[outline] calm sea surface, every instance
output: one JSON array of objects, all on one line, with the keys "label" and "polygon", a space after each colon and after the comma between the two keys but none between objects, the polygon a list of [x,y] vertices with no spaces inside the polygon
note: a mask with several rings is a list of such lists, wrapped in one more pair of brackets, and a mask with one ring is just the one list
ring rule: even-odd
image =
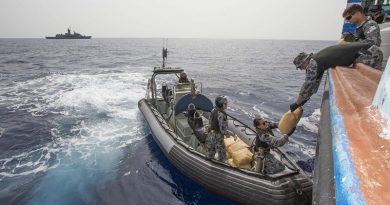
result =
[{"label": "calm sea surface", "polygon": [[[0,204],[58,205],[103,204],[234,204],[224,198],[209,192],[180,173],[165,157],[153,139],[149,128],[137,106],[138,100],[145,96],[147,80],[151,75],[152,67],[161,64],[162,39],[101,39],[79,40],[11,39],[0,39]],[[277,122],[295,100],[304,79],[304,72],[294,70],[292,59],[301,51],[314,52],[335,43],[331,41],[231,40],[199,39],[168,39],[168,64],[185,69],[189,77],[203,83],[203,92],[212,99],[221,94],[229,97],[229,113],[246,123],[250,124],[254,116],[259,114]],[[304,116],[297,129],[283,149],[308,175],[312,176],[323,85],[305,106]]]}]

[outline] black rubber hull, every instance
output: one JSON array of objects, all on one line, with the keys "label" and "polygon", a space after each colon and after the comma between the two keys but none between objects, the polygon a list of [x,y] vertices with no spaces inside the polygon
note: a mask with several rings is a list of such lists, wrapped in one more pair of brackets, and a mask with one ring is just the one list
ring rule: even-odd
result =
[{"label": "black rubber hull", "polygon": [[167,127],[164,122],[161,123],[162,116],[144,99],[138,102],[139,107],[150,127],[154,138],[166,156],[173,165],[184,174],[210,191],[225,197],[240,204],[311,204],[312,188],[312,182],[306,176],[299,173],[274,180],[263,178],[256,174],[252,174],[246,171],[231,167],[215,161],[208,160],[201,155],[197,154],[180,142],[180,140],[174,140],[178,137]]},{"label": "black rubber hull", "polygon": [[334,175],[333,164],[332,139],[330,132],[330,121],[329,98],[329,89],[328,80],[326,80],[325,85],[322,102],[321,109],[321,116],[317,142],[315,163],[314,172],[313,193],[313,204],[326,205],[334,205],[335,203]]}]

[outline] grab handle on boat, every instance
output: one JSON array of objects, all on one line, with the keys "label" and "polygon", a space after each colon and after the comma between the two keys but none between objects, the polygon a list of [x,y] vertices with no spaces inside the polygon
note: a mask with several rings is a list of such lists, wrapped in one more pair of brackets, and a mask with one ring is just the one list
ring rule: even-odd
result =
[{"label": "grab handle on boat", "polygon": [[302,190],[300,189],[296,189],[296,193],[299,195],[302,195]]}]

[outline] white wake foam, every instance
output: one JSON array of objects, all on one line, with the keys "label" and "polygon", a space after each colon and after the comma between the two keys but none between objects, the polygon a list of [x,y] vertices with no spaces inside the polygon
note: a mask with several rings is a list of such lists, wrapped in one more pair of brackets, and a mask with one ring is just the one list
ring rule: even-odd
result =
[{"label": "white wake foam", "polygon": [[[23,176],[53,169],[64,163],[78,163],[83,166],[93,166],[114,153],[118,153],[123,148],[141,139],[147,135],[137,117],[138,109],[137,101],[145,95],[147,75],[138,73],[107,73],[94,75],[79,75],[75,74],[65,75],[55,74],[18,83],[1,91],[0,93],[9,109],[16,112],[21,110],[29,112],[34,116],[56,115],[53,121],[54,128],[51,129],[52,141],[46,144],[39,145],[30,151],[0,159],[0,180],[5,177]],[[5,129],[0,129],[0,138],[2,133]]]},{"label": "white wake foam", "polygon": [[387,140],[390,140],[390,128],[389,127],[390,125],[388,125],[388,126],[384,128],[382,133],[380,134],[380,138],[381,137]]},{"label": "white wake foam", "polygon": [[253,113],[248,113],[249,116],[253,118],[256,117],[260,116],[259,115],[264,118],[269,118],[269,115],[262,110],[264,109],[261,109],[261,106],[262,107],[264,103],[262,103],[259,105],[260,109],[259,107],[258,109],[258,105],[254,105],[253,108],[254,111],[257,111]]},{"label": "white wake foam", "polygon": [[298,124],[298,126],[302,126],[305,130],[310,131],[308,132],[318,133],[318,129],[321,113],[319,108],[317,109],[315,109],[313,113],[308,117],[302,117]]},{"label": "white wake foam", "polygon": [[5,130],[5,129],[0,127],[0,136],[1,138],[3,134]]}]

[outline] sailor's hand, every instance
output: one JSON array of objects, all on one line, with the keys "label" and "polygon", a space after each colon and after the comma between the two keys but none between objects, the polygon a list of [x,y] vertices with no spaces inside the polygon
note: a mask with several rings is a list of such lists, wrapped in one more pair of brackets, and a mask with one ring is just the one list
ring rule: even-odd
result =
[{"label": "sailor's hand", "polygon": [[300,106],[296,104],[298,103],[296,103],[294,101],[294,103],[290,105],[290,111],[293,112]]},{"label": "sailor's hand", "polygon": [[269,125],[270,129],[273,129],[278,128],[278,123],[276,123],[270,122]]}]

